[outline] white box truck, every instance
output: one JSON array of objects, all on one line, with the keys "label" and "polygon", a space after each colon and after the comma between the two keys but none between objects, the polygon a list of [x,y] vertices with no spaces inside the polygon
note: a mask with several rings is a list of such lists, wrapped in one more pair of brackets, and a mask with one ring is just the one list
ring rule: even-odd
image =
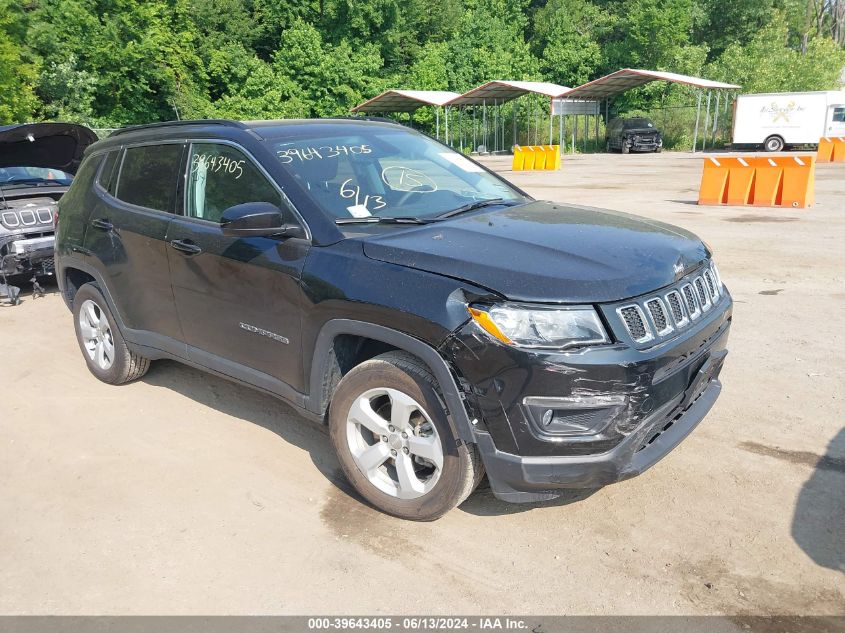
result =
[{"label": "white box truck", "polygon": [[804,145],[817,145],[821,137],[845,137],[845,91],[827,91],[821,92],[750,94],[737,96],[734,107],[732,143],[734,147],[749,146],[761,147],[767,151],[780,151],[789,146]]}]

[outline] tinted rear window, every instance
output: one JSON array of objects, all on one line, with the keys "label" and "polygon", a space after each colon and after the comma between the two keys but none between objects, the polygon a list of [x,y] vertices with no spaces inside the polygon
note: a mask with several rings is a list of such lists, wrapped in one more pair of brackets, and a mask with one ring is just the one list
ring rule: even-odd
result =
[{"label": "tinted rear window", "polygon": [[180,143],[127,148],[122,162],[116,196],[124,202],[161,211],[173,212],[175,208],[176,191],[183,147]]}]

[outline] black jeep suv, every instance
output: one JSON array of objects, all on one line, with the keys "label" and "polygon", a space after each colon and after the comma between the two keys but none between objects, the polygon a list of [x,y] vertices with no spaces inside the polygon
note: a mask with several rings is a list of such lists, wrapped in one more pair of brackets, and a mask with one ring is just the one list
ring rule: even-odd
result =
[{"label": "black jeep suv", "polygon": [[610,121],[607,126],[606,137],[607,151],[619,150],[623,155],[632,152],[661,152],[663,143],[662,134],[649,118],[618,118]]},{"label": "black jeep suv", "polygon": [[87,366],[102,381],[119,384],[144,375],[152,359],[174,359],[281,397],[306,417],[326,424],[344,473],[364,498],[384,511],[407,519],[432,520],[465,500],[486,472],[495,495],[510,502],[552,499],[564,488],[600,486],[638,475],[668,453],[699,423],[718,397],[732,302],[701,240],[679,228],[615,212],[536,201],[475,162],[414,130],[379,120],[327,119],[259,122],[205,121],[159,124],[125,129],[89,148],[79,174],[60,204],[57,239],[57,274]]}]

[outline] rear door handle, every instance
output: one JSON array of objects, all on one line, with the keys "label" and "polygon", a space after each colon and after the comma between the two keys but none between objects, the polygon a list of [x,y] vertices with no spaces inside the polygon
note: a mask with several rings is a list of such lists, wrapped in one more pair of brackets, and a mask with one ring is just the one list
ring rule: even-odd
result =
[{"label": "rear door handle", "polygon": [[108,219],[102,218],[94,219],[91,223],[94,227],[102,230],[109,231],[113,230],[113,225]]},{"label": "rear door handle", "polygon": [[170,245],[175,249],[181,251],[188,254],[197,254],[202,252],[202,248],[190,240],[185,239],[183,240],[171,240]]}]

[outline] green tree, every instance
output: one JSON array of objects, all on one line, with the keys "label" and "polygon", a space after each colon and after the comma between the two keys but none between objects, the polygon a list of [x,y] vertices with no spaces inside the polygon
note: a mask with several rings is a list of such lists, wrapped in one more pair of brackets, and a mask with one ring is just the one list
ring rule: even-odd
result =
[{"label": "green tree", "polygon": [[464,91],[490,80],[505,79],[535,80],[541,78],[539,63],[525,40],[527,21],[525,13],[526,5],[522,0],[513,1],[503,0],[474,0],[462,16],[455,34],[449,43],[446,61],[450,79],[449,83],[451,88],[458,91]]},{"label": "green tree", "polygon": [[809,91],[834,89],[838,86],[841,73],[845,65],[845,51],[828,37],[815,37],[809,40],[804,53],[788,46],[790,38],[789,28],[785,16],[778,14],[770,25],[761,30],[745,45],[734,43],[728,46],[724,52],[709,68],[710,74],[715,78],[740,84],[745,92]]},{"label": "green tree", "polygon": [[537,11],[534,18],[535,50],[540,58],[540,65],[545,77],[555,83],[572,87],[583,84],[596,75],[603,62],[602,40],[610,30],[613,20],[609,14],[587,0],[551,0]]},{"label": "green tree", "polygon": [[25,18],[18,3],[13,3],[6,0],[0,0],[0,124],[26,121],[32,119],[38,107],[39,102],[34,92],[34,86],[37,76],[37,67],[35,61],[26,56],[23,44],[24,35],[26,31]]}]

